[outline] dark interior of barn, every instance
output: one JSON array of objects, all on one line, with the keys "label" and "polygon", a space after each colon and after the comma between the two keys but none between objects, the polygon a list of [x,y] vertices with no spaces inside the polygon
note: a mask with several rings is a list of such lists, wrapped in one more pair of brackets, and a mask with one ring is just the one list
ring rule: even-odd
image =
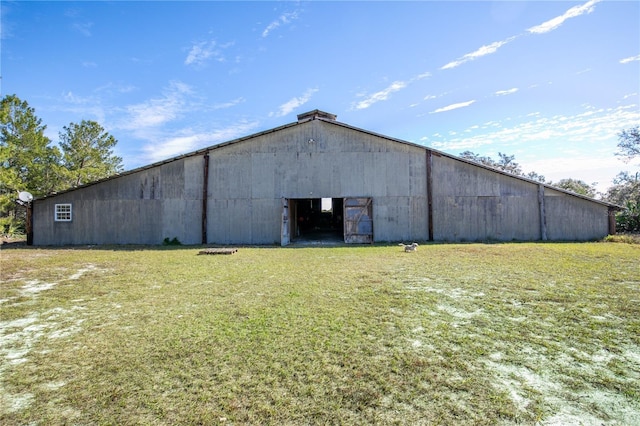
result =
[{"label": "dark interior of barn", "polygon": [[338,242],[343,241],[343,198],[311,198],[309,199],[301,199],[295,200],[295,233],[292,240],[299,242],[308,241],[333,242]]}]

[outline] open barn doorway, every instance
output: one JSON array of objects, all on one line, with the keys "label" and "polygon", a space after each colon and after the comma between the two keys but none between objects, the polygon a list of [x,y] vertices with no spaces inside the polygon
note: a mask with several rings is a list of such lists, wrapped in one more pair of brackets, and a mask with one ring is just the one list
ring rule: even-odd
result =
[{"label": "open barn doorway", "polygon": [[291,199],[289,206],[293,231],[290,238],[294,242],[314,242],[321,243],[344,242],[344,232],[343,209],[344,203],[342,198],[310,198],[306,199]]}]

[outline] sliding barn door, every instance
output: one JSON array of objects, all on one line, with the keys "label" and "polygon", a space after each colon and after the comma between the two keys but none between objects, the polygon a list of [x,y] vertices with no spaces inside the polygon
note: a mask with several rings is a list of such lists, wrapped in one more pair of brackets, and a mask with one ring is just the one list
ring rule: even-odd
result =
[{"label": "sliding barn door", "polygon": [[372,198],[344,198],[344,239],[345,243],[373,243],[373,227]]}]

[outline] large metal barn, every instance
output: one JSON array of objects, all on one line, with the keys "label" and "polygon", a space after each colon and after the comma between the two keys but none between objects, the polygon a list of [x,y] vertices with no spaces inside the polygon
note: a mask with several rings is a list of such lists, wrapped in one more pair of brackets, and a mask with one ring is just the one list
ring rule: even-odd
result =
[{"label": "large metal barn", "polygon": [[167,238],[175,238],[184,244],[288,244],[309,239],[364,243],[392,241],[480,241],[594,240],[615,232],[614,205],[578,195],[518,176],[511,175],[422,146],[371,132],[338,122],[335,115],[316,110],[298,116],[296,122],[160,162],[70,190],[34,200],[32,204],[32,241],[37,245],[116,244],[160,244]]}]

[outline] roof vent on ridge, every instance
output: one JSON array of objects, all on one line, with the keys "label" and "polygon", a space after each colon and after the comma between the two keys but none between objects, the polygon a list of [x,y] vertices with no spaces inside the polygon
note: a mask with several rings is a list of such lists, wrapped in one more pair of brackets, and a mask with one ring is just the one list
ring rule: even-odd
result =
[{"label": "roof vent on ridge", "polygon": [[329,113],[317,109],[312,111],[304,113],[297,115],[298,122],[308,121],[313,120],[319,118],[327,120],[336,121],[337,115]]}]

